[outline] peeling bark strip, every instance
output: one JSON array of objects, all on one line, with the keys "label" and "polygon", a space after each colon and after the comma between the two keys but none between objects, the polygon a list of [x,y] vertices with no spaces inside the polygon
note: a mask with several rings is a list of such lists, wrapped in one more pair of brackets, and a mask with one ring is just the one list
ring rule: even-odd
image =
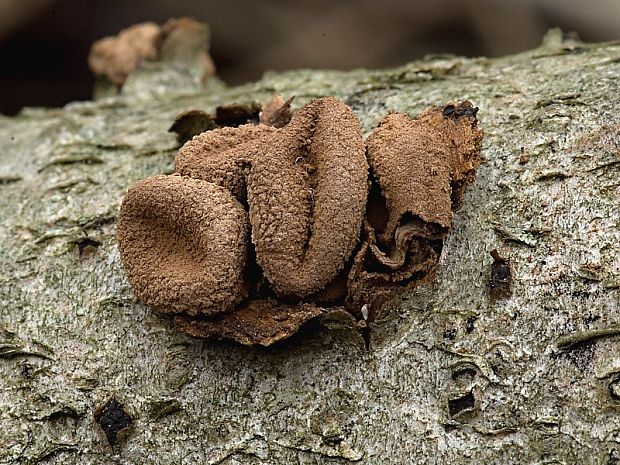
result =
[{"label": "peeling bark strip", "polygon": [[[459,204],[465,183],[474,181],[483,133],[477,129],[476,109],[468,101],[427,110],[416,120],[400,113],[387,116],[367,141],[368,162],[357,119],[352,110],[336,98],[317,99],[302,108],[280,129],[262,124],[212,130],[195,137],[181,148],[176,158],[175,175],[152,177],[131,187],[123,202],[118,228],[120,253],[135,294],[146,304],[163,313],[186,314],[175,319],[178,328],[192,336],[232,338],[244,344],[269,345],[296,332],[304,322],[320,314],[325,308],[342,307],[365,321],[381,312],[391,298],[433,271],[451,225],[453,207]],[[282,117],[269,117],[291,104],[279,99],[265,118],[281,123]],[[373,187],[367,210],[369,160]]]}]

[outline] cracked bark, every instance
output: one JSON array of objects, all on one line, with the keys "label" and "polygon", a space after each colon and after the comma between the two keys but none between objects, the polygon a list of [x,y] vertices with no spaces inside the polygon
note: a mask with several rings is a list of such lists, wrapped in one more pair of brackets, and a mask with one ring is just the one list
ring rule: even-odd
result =
[{"label": "cracked bark", "polygon": [[[620,458],[620,121],[620,45],[566,42],[553,32],[539,49],[501,59],[434,57],[391,70],[350,72],[300,71],[268,75],[259,82],[227,90],[213,83],[204,91],[190,73],[149,67],[130,76],[122,95],[105,101],[73,103],[60,110],[28,109],[15,118],[0,118],[0,345],[0,464],[219,463],[223,464],[322,463],[617,463]],[[485,132],[482,164],[475,184],[467,190],[434,279],[416,288],[371,328],[369,349],[344,315],[332,314],[287,341],[269,349],[242,347],[233,343],[196,341],[175,331],[172,324],[133,300],[115,248],[115,227],[119,204],[126,188],[142,178],[171,171],[177,141],[167,130],[177,114],[194,108],[210,112],[219,104],[268,100],[275,93],[293,96],[296,109],[315,96],[335,95],[354,107],[366,136],[389,109],[416,115],[427,106],[467,98],[480,107],[480,124]],[[130,430],[112,447],[95,421],[94,412],[113,397],[133,419]],[[511,294],[492,299],[489,290],[494,250],[511,264]]]}]

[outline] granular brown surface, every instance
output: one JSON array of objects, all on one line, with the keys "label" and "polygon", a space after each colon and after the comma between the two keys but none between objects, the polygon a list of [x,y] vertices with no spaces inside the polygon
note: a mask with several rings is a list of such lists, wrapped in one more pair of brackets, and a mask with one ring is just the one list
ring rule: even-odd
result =
[{"label": "granular brown surface", "polygon": [[146,304],[163,313],[213,314],[231,310],[247,295],[243,280],[247,254],[247,240],[248,234],[247,215],[240,203],[226,190],[214,184],[199,180],[180,176],[159,176],[142,180],[130,189],[123,200],[118,226],[119,249],[128,278],[137,297]]},{"label": "granular brown surface", "polygon": [[252,227],[252,239],[256,249],[257,262],[278,294],[286,296],[304,297],[320,290],[338,274],[349,258],[358,240],[367,196],[368,166],[356,116],[345,104],[334,98],[317,99],[299,110],[288,125],[283,128],[277,141],[264,149],[267,155],[254,165],[248,178],[248,197],[250,222]]},{"label": "granular brown surface", "polygon": [[[443,235],[450,226],[452,218],[452,206],[453,184],[472,180],[479,162],[479,155],[482,133],[476,126],[475,112],[470,116],[450,117],[443,114],[445,108],[456,106],[449,105],[428,110],[415,119],[403,114],[391,114],[383,119],[367,140],[368,156],[374,178],[386,203],[389,214],[386,226],[379,232],[382,241],[393,241],[396,229],[408,220],[418,219],[421,227],[419,234],[431,238]],[[458,108],[466,109],[471,108],[471,102],[463,102]],[[456,114],[456,109],[450,114]]]},{"label": "granular brown surface", "polygon": [[[211,130],[194,137],[181,148],[176,158],[176,175],[146,179],[132,188],[123,202],[119,227],[119,245],[128,276],[139,298],[163,313],[185,313],[175,318],[176,327],[191,335],[201,337],[228,337],[244,344],[269,345],[294,333],[304,322],[321,314],[325,307],[342,306],[359,318],[368,311],[370,322],[398,293],[432,277],[452,221],[452,209],[459,204],[465,183],[474,182],[483,132],[477,129],[476,111],[469,101],[430,109],[415,120],[404,114],[392,114],[383,119],[367,141],[367,154],[360,136],[359,121],[343,102],[331,97],[315,100],[302,108],[281,128],[261,124]],[[274,99],[272,113],[289,103]],[[369,194],[369,161],[372,186]]]},{"label": "granular brown surface", "polygon": [[178,152],[175,161],[175,171],[182,175],[211,182],[229,190],[238,199],[247,202],[247,179],[252,161],[260,151],[259,147],[268,145],[273,137],[277,135],[277,129],[264,125],[243,125],[236,128],[227,127],[204,132],[185,144]]},{"label": "granular brown surface", "polygon": [[323,98],[314,101],[302,108],[285,128],[277,129],[263,125],[250,125],[205,132],[186,144],[178,153],[175,168],[178,173],[209,181],[227,188],[242,200],[246,193],[256,259],[269,283],[280,296],[302,298],[320,290],[337,275],[351,255],[358,239],[366,202],[368,167],[357,118],[345,104],[335,98]]},{"label": "granular brown surface", "polygon": [[362,246],[354,260],[348,282],[349,289],[348,298],[350,310],[355,314],[364,303],[376,312],[405,287],[419,280],[433,271],[441,253],[442,241],[448,234],[452,220],[452,209],[460,203],[465,184],[473,181],[479,164],[482,133],[477,127],[476,109],[469,101],[429,109],[415,119],[403,114],[390,114],[382,120],[367,140],[367,152],[374,183],[369,202]]}]

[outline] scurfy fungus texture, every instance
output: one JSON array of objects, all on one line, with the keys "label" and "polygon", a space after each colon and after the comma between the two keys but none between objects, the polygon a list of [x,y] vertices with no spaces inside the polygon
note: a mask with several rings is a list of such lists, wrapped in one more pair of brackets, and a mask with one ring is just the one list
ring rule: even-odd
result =
[{"label": "scurfy fungus texture", "polygon": [[[393,297],[432,273],[438,261],[443,241],[450,229],[453,209],[460,203],[464,186],[475,179],[483,133],[477,128],[476,111],[469,101],[429,109],[417,118],[395,113],[385,117],[364,144],[356,116],[348,106],[334,97],[316,99],[286,118],[235,127],[225,127],[203,132],[189,141],[177,152],[174,175],[147,178],[130,188],[122,204],[118,228],[119,249],[127,275],[136,296],[157,311],[173,315],[178,329],[196,337],[226,337],[244,344],[269,345],[296,332],[303,323],[331,308],[343,308],[364,321],[381,312]],[[288,111],[289,102],[276,101]]]}]

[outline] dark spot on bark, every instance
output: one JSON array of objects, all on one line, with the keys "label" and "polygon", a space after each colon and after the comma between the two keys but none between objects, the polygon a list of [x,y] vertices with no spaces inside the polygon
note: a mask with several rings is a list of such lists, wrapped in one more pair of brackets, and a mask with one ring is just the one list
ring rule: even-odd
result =
[{"label": "dark spot on bark", "polygon": [[536,177],[536,181],[547,181],[560,180],[565,179],[571,177],[571,174],[566,172],[556,171],[552,171],[548,172],[545,172],[541,173]]},{"label": "dark spot on bark", "polygon": [[585,302],[589,297],[590,299],[591,294],[590,292],[582,290],[575,290],[577,291],[573,291],[569,294],[574,298],[580,300],[581,302]]},{"label": "dark spot on bark", "polygon": [[7,185],[18,182],[23,179],[22,178],[21,176],[14,176],[11,175],[7,176],[0,176],[0,185]]},{"label": "dark spot on bark", "polygon": [[456,369],[455,369],[451,376],[452,376],[452,379],[456,381],[456,380],[460,378],[469,377],[470,379],[474,379],[476,377],[477,373],[475,369],[470,367],[460,367]]},{"label": "dark spot on bark", "polygon": [[587,370],[593,358],[596,346],[595,344],[596,340],[585,340],[570,345],[564,348],[559,352],[552,356],[552,358],[563,356],[567,358],[580,369],[583,371]]},{"label": "dark spot on bark", "polygon": [[620,375],[616,375],[612,380],[609,385],[609,391],[610,397],[616,401],[620,401]]},{"label": "dark spot on bark", "polygon": [[22,364],[21,368],[21,372],[22,376],[26,379],[32,379],[33,375],[33,369],[34,367],[30,364],[26,362],[27,363]]},{"label": "dark spot on bark", "polygon": [[113,398],[110,398],[104,405],[99,407],[95,412],[95,419],[103,431],[110,445],[116,445],[119,438],[119,434],[131,427],[133,419],[124,409],[122,404],[121,404]]},{"label": "dark spot on bark", "polygon": [[457,119],[464,116],[469,117],[475,117],[479,109],[470,105],[461,104],[456,106],[451,104],[444,107],[442,111],[443,116],[454,119]]},{"label": "dark spot on bark", "polygon": [[78,418],[81,416],[76,410],[72,408],[67,406],[63,406],[63,407],[50,413],[41,418],[50,421],[59,420],[63,418]]},{"label": "dark spot on bark", "polygon": [[512,270],[510,260],[499,255],[498,251],[494,249],[494,250],[490,252],[494,260],[491,269],[491,278],[489,284],[489,291],[492,299],[495,300],[507,298],[511,296],[512,292]]},{"label": "dark spot on bark", "polygon": [[449,423],[443,424],[444,430],[449,433],[455,430],[459,427],[457,422],[452,421]]},{"label": "dark spot on bark", "polygon": [[446,339],[450,340],[454,340],[457,334],[457,333],[456,329],[452,328],[448,328],[450,329],[446,329],[443,333],[443,338]]},{"label": "dark spot on bark", "polygon": [[600,320],[601,316],[600,315],[596,315],[588,314],[584,319],[584,324],[588,325],[599,320]]},{"label": "dark spot on bark", "polygon": [[365,348],[367,351],[370,349],[371,339],[371,329],[365,321],[362,321],[362,326],[361,324],[358,330],[361,336],[364,341]]},{"label": "dark spot on bark", "polygon": [[473,410],[475,406],[475,398],[472,392],[470,390],[468,393],[462,396],[448,401],[448,408],[450,416],[454,416],[464,411]]},{"label": "dark spot on bark", "polygon": [[83,237],[75,241],[75,244],[78,249],[79,254],[80,258],[87,258],[91,256],[96,252],[97,248],[101,246],[101,242],[91,238],[87,237]]},{"label": "dark spot on bark", "polygon": [[477,317],[473,316],[469,317],[468,317],[466,321],[466,331],[469,335],[470,334],[474,331],[475,327],[475,322],[477,321]]},{"label": "dark spot on bark", "polygon": [[614,448],[609,451],[607,465],[619,465],[620,463],[620,453]]}]

